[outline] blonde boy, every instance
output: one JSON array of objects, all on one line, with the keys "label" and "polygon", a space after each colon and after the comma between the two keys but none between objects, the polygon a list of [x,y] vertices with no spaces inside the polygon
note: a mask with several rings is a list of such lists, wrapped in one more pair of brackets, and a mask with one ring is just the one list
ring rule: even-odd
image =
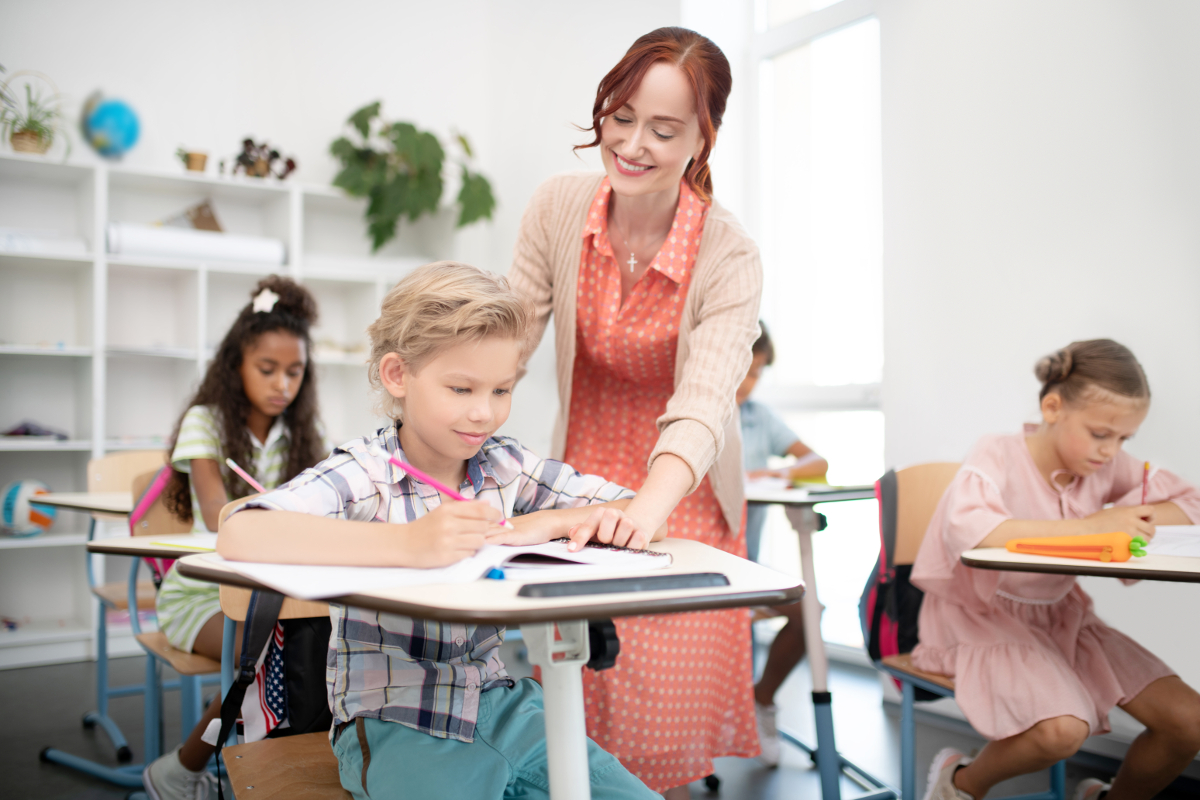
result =
[{"label": "blonde boy", "polygon": [[[580,544],[591,538],[637,547],[667,532],[643,530],[621,511],[633,493],[598,476],[582,475],[560,462],[540,458],[509,437],[493,437],[509,415],[512,392],[527,346],[531,312],[503,279],[464,264],[439,262],[419,268],[399,282],[384,299],[381,316],[369,329],[373,350],[368,374],[393,425],[335,449],[329,458],[276,490],[240,506],[222,528],[218,549],[225,558],[323,564],[434,567],[452,564],[488,543],[536,543],[567,535]],[[501,626],[449,624],[334,605],[328,688],[335,723],[331,736],[343,786],[356,798],[549,797],[541,689],[533,680],[512,681],[498,655],[505,631]],[[594,798],[658,798],[591,740],[587,745]],[[388,462],[389,453],[459,491],[472,502],[453,502]],[[512,528],[498,525],[511,517]]]}]

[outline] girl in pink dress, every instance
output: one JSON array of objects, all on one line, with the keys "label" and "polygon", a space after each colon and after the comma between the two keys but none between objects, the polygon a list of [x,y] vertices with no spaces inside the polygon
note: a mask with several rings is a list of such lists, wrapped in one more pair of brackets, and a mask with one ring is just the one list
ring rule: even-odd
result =
[{"label": "girl in pink dress", "polygon": [[912,654],[916,668],[955,678],[957,702],[974,728],[991,741],[973,761],[953,749],[940,752],[931,764],[926,800],[983,798],[992,786],[1014,776],[1041,770],[1075,753],[1088,736],[1109,731],[1108,712],[1117,704],[1148,728],[1133,743],[1112,786],[1090,778],[1079,785],[1076,798],[1118,800],[1152,797],[1179,775],[1200,749],[1200,697],[1153,654],[1100,620],[1073,576],[977,570],[960,564],[961,553],[976,547],[1003,547],[1009,539],[1123,531],[1150,539],[1156,526],[1200,522],[1200,492],[1164,469],[1150,472],[1146,505],[1141,504],[1143,463],[1121,449],[1148,415],[1150,394],[1143,370],[1128,348],[1104,339],[1074,343],[1037,363],[1043,423],[1016,434],[984,437],[972,450],[940,502],[913,566],[912,581],[926,592],[919,619],[920,643]]}]

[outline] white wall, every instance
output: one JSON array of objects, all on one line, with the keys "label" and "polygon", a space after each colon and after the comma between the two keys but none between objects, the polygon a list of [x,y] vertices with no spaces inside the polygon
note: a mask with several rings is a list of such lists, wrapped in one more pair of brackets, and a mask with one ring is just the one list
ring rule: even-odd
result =
[{"label": "white wall", "polygon": [[[880,0],[883,105],[886,457],[892,466],[937,459],[960,460],[977,437],[1036,420],[1036,383],[1031,370],[1038,357],[1076,339],[1110,336],[1132,348],[1147,369],[1155,400],[1149,417],[1128,450],[1200,483],[1200,312],[1200,52],[1193,33],[1200,27],[1200,5],[1181,0],[1144,3],[1082,0],[963,3],[952,0]],[[1102,616],[1158,653],[1194,686],[1200,686],[1200,639],[1192,612],[1200,598],[1197,586],[1146,582],[1127,590],[1109,580],[1085,580]]]},{"label": "white wall", "polygon": [[[126,164],[166,170],[181,169],[172,155],[180,144],[225,158],[237,152],[245,135],[267,140],[299,159],[301,182],[328,183],[337,169],[327,150],[349,113],[378,98],[387,117],[411,121],[445,136],[453,128],[468,134],[499,201],[494,221],[465,229],[450,252],[429,255],[457,257],[499,272],[507,270],[521,212],[537,184],[556,172],[600,165],[591,152],[578,160],[569,148],[585,139],[570,123],[588,123],[596,85],[637,36],[656,27],[680,22],[678,0],[616,0],[601,6],[545,0],[418,2],[301,3],[266,0],[252,4],[220,0],[203,4],[128,0],[102,4],[47,0],[36,3],[4,3],[0,31],[0,62],[10,71],[35,68],[56,81],[73,115],[93,88],[128,101],[141,117],[141,139],[125,159]],[[551,347],[542,347],[519,394],[514,415],[506,429],[536,449],[547,450],[556,402]],[[73,159],[93,157],[75,132]]]}]

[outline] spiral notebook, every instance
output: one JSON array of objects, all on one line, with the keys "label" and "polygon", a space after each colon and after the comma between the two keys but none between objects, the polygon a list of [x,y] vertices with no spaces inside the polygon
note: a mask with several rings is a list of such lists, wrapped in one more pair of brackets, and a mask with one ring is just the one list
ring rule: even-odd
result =
[{"label": "spiral notebook", "polygon": [[521,582],[602,575],[615,576],[664,569],[672,563],[671,554],[590,543],[578,552],[568,552],[566,538],[541,544],[525,546],[486,545],[474,555],[447,567],[430,569],[296,565],[227,561],[215,554],[206,554],[204,558],[224,565],[236,572],[290,597],[306,600],[317,600],[386,588],[441,584],[467,583],[484,578],[493,569],[503,569],[507,579]]}]

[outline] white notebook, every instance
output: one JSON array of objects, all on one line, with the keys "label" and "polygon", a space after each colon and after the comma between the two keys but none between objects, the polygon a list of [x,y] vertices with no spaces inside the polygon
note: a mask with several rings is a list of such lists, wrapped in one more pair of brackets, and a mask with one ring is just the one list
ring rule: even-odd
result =
[{"label": "white notebook", "polygon": [[1200,526],[1193,525],[1179,526],[1157,526],[1155,534],[1145,548],[1147,554],[1154,555],[1200,557]]},{"label": "white notebook", "polygon": [[293,565],[267,563],[226,561],[216,554],[204,555],[205,559],[222,563],[232,570],[293,598],[313,600],[388,588],[438,584],[466,583],[484,578],[493,569],[502,569],[507,579],[524,583],[551,580],[567,580],[602,575],[611,576],[663,569],[671,565],[670,554],[644,550],[635,550],[591,543],[576,553],[568,553],[566,539],[526,546],[486,545],[474,555],[447,567],[429,569]]}]

